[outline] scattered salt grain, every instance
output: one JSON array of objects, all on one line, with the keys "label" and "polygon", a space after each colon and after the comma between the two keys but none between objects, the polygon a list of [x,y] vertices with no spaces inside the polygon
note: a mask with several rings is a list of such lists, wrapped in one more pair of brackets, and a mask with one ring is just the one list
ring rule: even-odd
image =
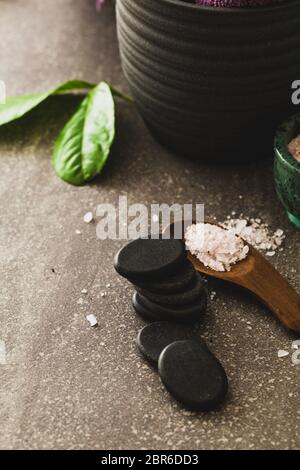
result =
[{"label": "scattered salt grain", "polygon": [[266,252],[266,255],[270,257],[271,257],[275,255],[275,251],[268,251],[270,252]]},{"label": "scattered salt grain", "polygon": [[274,234],[276,237],[281,237],[284,233],[282,229],[277,229]]},{"label": "scattered salt grain", "polygon": [[288,356],[289,354],[289,352],[285,350],[279,350],[278,353],[278,358],[282,358]]},{"label": "scattered salt grain", "polygon": [[90,314],[86,316],[86,318],[90,324],[91,327],[96,327],[98,324],[98,322],[94,314]]},{"label": "scattered salt grain", "polygon": [[205,266],[217,271],[231,271],[231,266],[246,258],[250,248],[244,244],[243,240],[236,236],[233,230],[227,230],[215,225],[199,223],[200,224],[194,224],[187,228],[185,235],[186,248],[201,261]]},{"label": "scattered salt grain", "polygon": [[300,347],[300,340],[296,340],[292,342],[292,348],[298,350]]},{"label": "scattered salt grain", "polygon": [[91,212],[87,212],[84,216],[83,220],[84,220],[85,223],[89,224],[94,220],[93,215],[93,213]]},{"label": "scattered salt grain", "polygon": [[212,291],[210,296],[211,300],[215,300],[214,299],[216,295],[216,292],[214,291]]},{"label": "scattered salt grain", "polygon": [[75,229],[75,233],[78,235],[82,234],[81,233],[81,231],[77,229],[76,231]]},{"label": "scattered salt grain", "polygon": [[82,289],[81,292],[83,294],[87,294],[88,293],[87,289]]},{"label": "scattered salt grain", "polygon": [[100,295],[103,299],[104,298],[106,297],[106,292],[101,292]]},{"label": "scattered salt grain", "polygon": [[111,284],[109,282],[107,285],[106,283],[106,288],[110,288],[111,286]]}]

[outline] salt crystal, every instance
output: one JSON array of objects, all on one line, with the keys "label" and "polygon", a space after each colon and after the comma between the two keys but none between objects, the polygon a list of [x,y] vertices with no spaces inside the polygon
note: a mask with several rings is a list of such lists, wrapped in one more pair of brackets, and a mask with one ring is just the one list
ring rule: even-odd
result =
[{"label": "salt crystal", "polygon": [[288,148],[289,151],[296,161],[300,162],[300,135],[299,135],[296,137],[289,143]]},{"label": "salt crystal", "polygon": [[[267,224],[262,223],[261,218],[252,218],[250,219],[244,218],[241,213],[240,218],[232,218],[227,215],[227,220],[222,223],[221,227],[227,229],[226,240],[223,241],[224,232],[221,233],[213,225],[207,224],[198,224],[199,229],[188,228],[186,235],[186,244],[188,249],[206,266],[218,271],[226,271],[232,269],[229,267],[247,256],[249,249],[248,245],[244,245],[244,241],[248,243],[258,250],[265,250],[267,256],[271,257],[275,255],[277,250],[282,244],[285,237],[283,230],[277,229],[273,234],[269,229]],[[203,246],[203,238],[207,239]],[[202,231],[201,225],[205,227]],[[282,251],[281,247],[278,251]]]},{"label": "salt crystal", "polygon": [[270,251],[265,254],[270,257],[271,257],[275,255],[275,251]]},{"label": "salt crystal", "polygon": [[249,247],[245,245],[243,241],[235,235],[232,231],[224,229],[216,225],[198,223],[200,224],[194,224],[187,228],[185,235],[186,245],[187,249],[201,261],[206,266],[216,271],[230,271],[232,265],[247,257]]},{"label": "salt crystal", "polygon": [[83,294],[87,294],[88,293],[87,289],[82,289],[81,292]]},{"label": "salt crystal", "polygon": [[75,229],[75,233],[78,235],[82,234],[81,233],[81,231],[77,229],[76,231]]},{"label": "salt crystal", "polygon": [[298,349],[300,346],[300,340],[296,340],[292,342],[292,348],[294,349]]},{"label": "salt crystal", "polygon": [[285,350],[279,350],[278,353],[278,358],[282,358],[288,356],[289,354],[289,352]]},{"label": "salt crystal", "polygon": [[101,294],[100,294],[102,298],[106,297],[106,292],[101,292]]},{"label": "salt crystal", "polygon": [[85,223],[89,224],[94,220],[93,215],[93,213],[91,212],[87,212],[84,216],[83,220],[84,220]]},{"label": "salt crystal", "polygon": [[98,322],[94,314],[90,314],[86,316],[86,318],[90,324],[91,327],[94,327],[98,325]]},{"label": "salt crystal", "polygon": [[[278,229],[272,234],[267,225],[261,222],[261,219],[257,218],[248,220],[244,218],[234,219],[229,218],[221,224],[223,227],[233,231],[236,235],[240,237],[255,248],[259,250],[265,250],[271,253],[276,251],[278,247],[282,245],[285,236],[282,230]],[[269,254],[268,256],[273,256],[273,254]]]}]

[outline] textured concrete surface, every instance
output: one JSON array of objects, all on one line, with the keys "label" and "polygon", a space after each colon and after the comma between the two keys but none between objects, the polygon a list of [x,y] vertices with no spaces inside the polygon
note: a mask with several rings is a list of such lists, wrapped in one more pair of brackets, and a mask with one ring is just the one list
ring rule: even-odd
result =
[{"label": "textured concrete surface", "polygon": [[[119,194],[127,194],[130,202],[183,202],[205,203],[206,214],[222,219],[232,211],[262,218],[274,229],[280,227],[288,233],[283,252],[278,252],[272,261],[297,290],[300,283],[299,260],[300,233],[290,225],[274,193],[270,161],[244,167],[219,167],[188,162],[174,156],[157,144],[149,133],[135,109],[127,104],[118,104],[118,135],[110,161],[104,172],[94,183],[82,188],[66,185],[55,176],[51,164],[51,148],[57,133],[76,104],[76,98],[54,99],[21,122],[0,129],[0,205],[1,277],[0,340],[5,343],[7,364],[0,364],[0,447],[12,449],[292,449],[300,448],[300,366],[291,365],[291,357],[277,359],[277,349],[291,350],[291,342],[298,336],[287,333],[269,313],[249,295],[218,283],[209,283],[209,289],[218,292],[198,330],[225,366],[230,380],[230,393],[224,408],[209,414],[195,414],[185,411],[171,399],[160,383],[157,375],[136,352],[135,337],[143,322],[135,316],[130,303],[132,289],[127,283],[116,276],[112,267],[113,257],[121,242],[100,242],[96,237],[96,226],[83,224],[82,216],[101,202],[117,203]],[[120,66],[115,33],[113,6],[108,4],[100,17],[95,14],[93,0],[0,0],[0,79],[6,82],[9,95],[45,89],[72,77],[94,80],[107,79],[126,90]],[[99,320],[99,328],[91,329],[84,317],[93,312]],[[85,287],[88,295],[80,294]]]}]

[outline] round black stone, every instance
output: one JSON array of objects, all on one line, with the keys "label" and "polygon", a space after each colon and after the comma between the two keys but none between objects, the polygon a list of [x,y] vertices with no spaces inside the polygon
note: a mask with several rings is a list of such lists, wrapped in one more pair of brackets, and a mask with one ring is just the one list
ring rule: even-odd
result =
[{"label": "round black stone", "polygon": [[186,260],[183,265],[180,265],[177,272],[172,275],[158,281],[138,282],[140,283],[136,284],[139,288],[145,289],[153,293],[164,293],[162,294],[176,293],[180,292],[186,289],[194,282],[196,275],[195,269],[190,261]]},{"label": "round black stone", "polygon": [[198,272],[193,283],[189,288],[184,291],[177,293],[166,294],[158,293],[153,293],[147,290],[136,287],[137,291],[144,297],[151,301],[164,306],[179,306],[183,305],[190,304],[197,301],[201,295],[201,294],[204,289],[204,282],[202,278]]},{"label": "round black stone", "polygon": [[174,342],[180,340],[187,339],[192,336],[192,331],[187,327],[169,322],[155,322],[145,326],[139,332],[137,338],[137,345],[139,349],[149,362],[156,366],[157,366],[158,360],[161,353],[165,347]]},{"label": "round black stone", "polygon": [[175,271],[186,259],[186,252],[184,244],[181,240],[169,239],[148,239],[138,239],[131,242],[121,249],[117,254],[114,261],[114,265],[117,272],[124,277],[133,280],[135,279],[139,281],[150,280],[155,280],[160,277],[163,277]]},{"label": "round black stone", "polygon": [[137,292],[134,293],[133,298],[133,305],[136,311],[144,318],[150,321],[171,321],[181,323],[195,322],[201,319],[201,314],[205,312],[207,304],[207,295],[204,289],[200,297],[194,303],[182,306],[162,306],[150,301]]},{"label": "round black stone", "polygon": [[162,382],[173,397],[187,408],[196,411],[206,411],[211,410],[219,406],[224,400],[226,396],[228,388],[228,382],[226,374],[222,366],[218,360],[208,349],[204,342],[199,340],[184,340],[175,342],[167,346],[162,352],[159,358],[158,365],[158,369]]}]

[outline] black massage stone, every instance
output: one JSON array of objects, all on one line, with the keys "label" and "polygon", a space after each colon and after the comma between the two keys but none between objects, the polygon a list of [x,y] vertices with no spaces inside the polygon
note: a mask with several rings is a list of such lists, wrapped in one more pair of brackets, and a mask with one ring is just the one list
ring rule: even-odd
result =
[{"label": "black massage stone", "polygon": [[133,305],[136,311],[144,318],[150,321],[171,321],[181,323],[197,322],[201,318],[201,314],[205,312],[207,304],[207,295],[204,289],[201,295],[194,303],[181,306],[163,306],[155,303],[147,299],[136,291],[133,296]]},{"label": "black massage stone", "polygon": [[124,277],[130,280],[136,280],[140,281],[149,280],[155,280],[173,273],[186,259],[186,252],[184,244],[181,240],[171,239],[159,239],[141,238],[131,242],[121,249],[117,254],[114,261],[114,265],[117,272]]},{"label": "black massage stone", "polygon": [[139,299],[139,294],[135,291],[132,298],[132,303],[135,310],[145,321],[152,322],[157,322],[161,320],[159,316],[154,314],[148,309],[143,305]]},{"label": "black massage stone", "polygon": [[165,348],[167,346],[173,342],[190,338],[192,335],[191,329],[180,325],[169,322],[155,322],[145,326],[139,332],[137,338],[137,346],[141,352],[151,364],[157,366],[158,360],[161,353]]},{"label": "black massage stone", "polygon": [[161,293],[166,294],[173,293],[177,293],[182,291],[189,287],[193,282],[195,280],[196,272],[192,264],[189,260],[187,260],[183,265],[179,267],[178,272],[166,278],[159,281],[145,282],[147,283],[140,282],[136,285],[140,288],[145,289],[153,293]]},{"label": "black massage stone", "polygon": [[197,273],[194,281],[190,287],[184,291],[177,293],[164,294],[160,293],[153,293],[147,290],[136,287],[137,291],[144,297],[151,301],[163,306],[181,306],[195,302],[201,295],[204,289],[204,282],[202,277]]},{"label": "black massage stone", "polygon": [[174,342],[166,347],[162,352],[159,358],[158,365],[158,369],[162,382],[173,397],[183,405],[188,408],[195,411],[206,411],[214,409],[220,405],[225,399],[228,388],[228,383],[226,374],[222,366],[216,357],[209,351],[204,342],[197,339],[198,340],[186,340]]}]

